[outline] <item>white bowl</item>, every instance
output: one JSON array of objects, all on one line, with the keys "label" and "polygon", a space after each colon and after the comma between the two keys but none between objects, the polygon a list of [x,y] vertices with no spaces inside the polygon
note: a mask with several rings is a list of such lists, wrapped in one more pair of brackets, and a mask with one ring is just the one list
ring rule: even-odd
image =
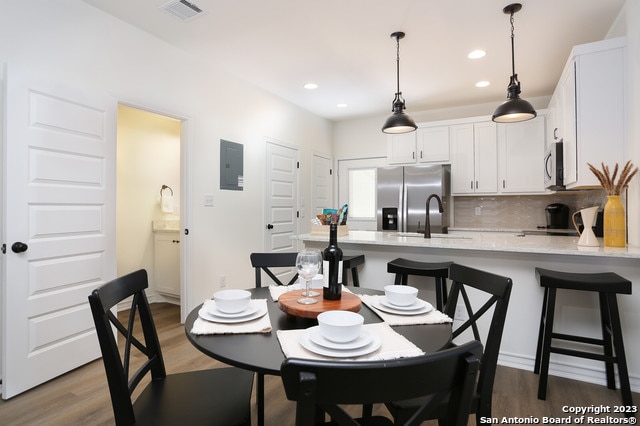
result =
[{"label": "white bowl", "polygon": [[317,318],[319,325],[319,330],[323,337],[333,342],[340,343],[349,342],[357,338],[360,334],[364,320],[363,316],[355,312],[340,310],[331,310],[319,314]]},{"label": "white bowl", "polygon": [[223,290],[214,293],[213,297],[216,303],[216,307],[222,312],[231,314],[241,312],[247,308],[251,299],[251,293],[245,290],[231,289]]},{"label": "white bowl", "polygon": [[384,287],[386,299],[390,304],[398,306],[409,306],[415,302],[418,294],[418,289],[414,287],[403,285],[389,285]]}]

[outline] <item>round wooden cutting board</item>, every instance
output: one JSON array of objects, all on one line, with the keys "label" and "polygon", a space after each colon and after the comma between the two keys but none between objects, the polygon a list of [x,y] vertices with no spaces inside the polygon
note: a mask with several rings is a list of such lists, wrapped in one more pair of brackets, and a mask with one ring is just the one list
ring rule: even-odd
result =
[{"label": "round wooden cutting board", "polygon": [[285,293],[278,297],[278,301],[280,309],[289,315],[298,317],[315,319],[320,313],[331,310],[346,310],[354,312],[358,312],[361,306],[361,302],[360,298],[352,293],[343,291],[340,300],[327,300],[323,299],[322,295],[314,297],[318,300],[318,303],[307,305],[298,303],[297,299],[304,297],[300,294],[305,290],[297,290]]}]

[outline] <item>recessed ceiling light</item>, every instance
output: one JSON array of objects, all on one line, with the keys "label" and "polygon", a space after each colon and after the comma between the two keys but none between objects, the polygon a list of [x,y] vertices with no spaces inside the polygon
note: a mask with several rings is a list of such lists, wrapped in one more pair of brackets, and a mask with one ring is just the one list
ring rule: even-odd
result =
[{"label": "recessed ceiling light", "polygon": [[490,84],[490,82],[486,81],[480,81],[476,83],[475,86],[480,88],[489,86]]},{"label": "recessed ceiling light", "polygon": [[310,82],[311,83],[306,83],[303,87],[306,89],[310,90],[317,89],[318,87],[318,85]]},{"label": "recessed ceiling light", "polygon": [[468,54],[468,58],[472,59],[476,59],[484,57],[486,54],[487,53],[483,50],[478,49],[473,51]]},{"label": "recessed ceiling light", "polygon": [[338,103],[336,106],[339,108],[345,108],[349,105],[345,103]]}]

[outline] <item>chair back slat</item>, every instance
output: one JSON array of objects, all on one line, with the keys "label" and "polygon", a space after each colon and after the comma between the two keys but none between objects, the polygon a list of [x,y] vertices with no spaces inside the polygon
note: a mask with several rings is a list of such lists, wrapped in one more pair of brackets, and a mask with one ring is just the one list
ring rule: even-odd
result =
[{"label": "chair back slat", "polygon": [[[295,267],[297,254],[296,252],[276,252],[274,253],[251,253],[250,258],[252,266],[255,268],[255,284],[256,288],[262,287],[262,271],[264,271],[273,281],[276,285],[285,285],[282,281],[270,268]],[[298,276],[297,271],[286,285],[291,285],[297,280]]]},{"label": "chair back slat", "polygon": [[[392,400],[408,399],[431,395],[434,398],[426,398],[424,405],[428,408],[442,401],[437,395],[448,396],[448,405],[446,419],[453,425],[463,426],[467,424],[470,404],[475,385],[482,345],[475,340],[466,344],[423,356],[391,360],[369,361],[329,361],[289,358],[285,359],[281,367],[281,374],[287,398],[296,402],[296,425],[312,425],[317,406],[330,415],[332,420],[341,426],[359,424],[338,405],[381,403]],[[411,425],[420,423],[416,415],[404,424]]]},{"label": "chair back slat", "polygon": [[[452,287],[444,311],[453,319],[460,296],[469,318],[461,324],[456,326],[452,337],[457,337],[470,327],[473,331],[474,339],[482,342],[478,327],[478,321],[493,308],[490,325],[484,341],[484,352],[481,359],[481,364],[476,393],[477,406],[471,411],[476,413],[477,418],[483,417],[490,418],[492,394],[496,368],[512,286],[512,279],[454,263],[450,268],[449,276],[452,281]],[[475,289],[474,296],[478,293],[478,299],[482,293],[485,299],[479,308],[474,309],[468,294],[467,289]]]},{"label": "chair back slat", "polygon": [[[166,372],[155,327],[144,289],[148,288],[148,278],[145,270],[139,270],[113,280],[94,290],[88,297],[102,354],[115,417],[117,424],[134,424],[135,420],[131,394],[146,374],[150,372],[154,380],[166,377]],[[126,326],[111,312],[117,305],[128,298],[132,300]],[[125,338],[122,356],[113,330]],[[133,361],[132,351],[133,347],[143,354],[143,361]],[[136,372],[130,373],[132,363],[136,363]],[[137,337],[142,333],[142,338]]]}]

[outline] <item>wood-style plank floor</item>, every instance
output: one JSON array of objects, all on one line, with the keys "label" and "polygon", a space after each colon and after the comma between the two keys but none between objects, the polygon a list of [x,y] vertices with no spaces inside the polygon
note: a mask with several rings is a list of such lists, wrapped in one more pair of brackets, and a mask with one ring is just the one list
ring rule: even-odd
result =
[{"label": "wood-style plank floor", "polygon": [[[99,359],[7,401],[0,399],[0,425],[114,425],[113,415],[102,361]],[[550,376],[547,401],[537,400],[537,376],[531,372],[505,367],[498,367],[494,390],[493,415],[501,420],[504,417],[532,418],[539,419],[541,425],[544,416],[556,418],[568,416],[562,410],[562,406],[616,406],[621,404],[619,392],[601,386]],[[183,326],[179,322],[179,307],[168,304],[153,304],[152,308],[168,373],[220,367],[224,365],[209,358],[194,348],[186,339]],[[295,406],[285,398],[279,377],[266,376],[267,406],[265,412],[267,425],[293,425]],[[376,406],[374,413],[386,414],[385,408]],[[640,394],[634,393],[634,400],[637,405],[640,401]],[[469,424],[475,424],[475,418],[471,415]],[[435,425],[437,422],[424,422],[425,425]],[[252,416],[255,424],[255,403]]]}]

